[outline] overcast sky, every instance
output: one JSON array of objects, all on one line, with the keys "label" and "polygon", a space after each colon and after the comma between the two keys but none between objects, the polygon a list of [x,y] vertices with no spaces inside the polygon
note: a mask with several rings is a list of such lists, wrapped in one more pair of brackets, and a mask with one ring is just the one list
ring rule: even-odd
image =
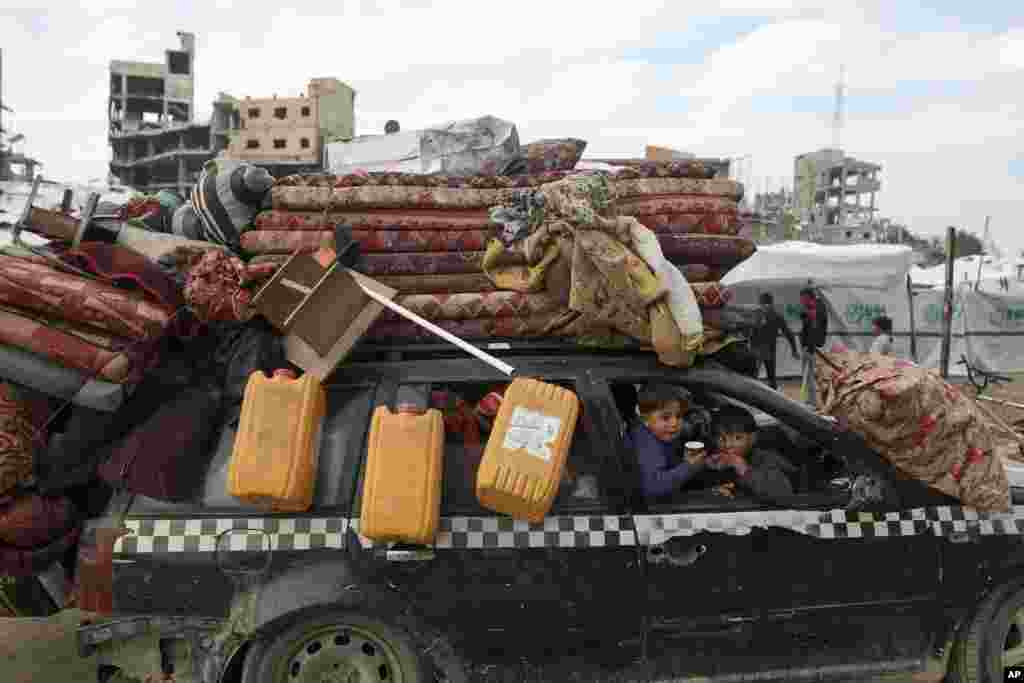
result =
[{"label": "overcast sky", "polygon": [[516,2],[397,0],[290,3],[297,9],[278,9],[275,4],[219,0],[138,5],[129,2],[47,3],[47,10],[7,0],[0,9],[4,97],[16,115],[5,114],[6,127],[27,137],[18,149],[43,160],[47,178],[82,181],[106,175],[109,153],[106,118],[110,59],[162,61],[164,50],[178,48],[177,29],[196,33],[196,115],[205,121],[218,90],[239,96],[298,95],[312,76],[335,76],[356,88],[357,133],[379,133],[390,117],[409,129],[453,119],[492,114],[516,122],[522,140],[576,135],[589,141],[587,156],[642,156],[644,144],[662,144],[710,157],[750,156],[754,191],[792,184],[793,156],[830,145],[834,87],[841,62],[846,64],[847,116],[841,144],[848,155],[883,164],[882,215],[905,221],[917,232],[937,233],[950,224],[981,231],[986,213],[992,216],[992,231],[1002,247],[1024,248],[1024,14],[1020,0],[930,0],[927,5],[901,0],[824,1],[728,0],[718,3],[630,1],[520,0]]}]

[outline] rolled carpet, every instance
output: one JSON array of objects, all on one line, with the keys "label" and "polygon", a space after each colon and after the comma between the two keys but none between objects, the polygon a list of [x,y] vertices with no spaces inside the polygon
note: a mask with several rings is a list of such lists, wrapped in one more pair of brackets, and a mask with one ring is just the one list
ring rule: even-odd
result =
[{"label": "rolled carpet", "polygon": [[439,294],[473,292],[493,292],[497,289],[491,280],[483,273],[468,273],[464,274],[434,275],[411,275],[381,276],[376,278],[378,282],[397,291],[401,294]]},{"label": "rolled carpet", "polygon": [[[544,314],[522,318],[517,317],[481,318],[469,320],[442,320],[432,321],[440,328],[463,339],[514,338],[528,338],[540,336],[572,336],[572,331],[564,331],[560,322],[572,318],[563,311]],[[439,339],[435,335],[412,322],[379,320],[369,330],[366,336],[367,340],[381,342],[400,340],[418,341]]]},{"label": "rolled carpet", "polygon": [[665,256],[674,262],[695,263],[730,268],[750,257],[757,250],[752,240],[736,236],[692,234],[670,234],[662,233],[657,236]]},{"label": "rolled carpet", "polygon": [[634,216],[640,223],[656,233],[713,234],[734,235],[739,232],[740,226],[734,212],[726,212],[715,213],[646,214]]},{"label": "rolled carpet", "polygon": [[[489,231],[481,230],[453,231],[431,230],[353,230],[353,237],[359,244],[362,251],[367,253],[382,252],[413,252],[482,251],[492,235]],[[333,230],[250,230],[241,235],[241,249],[248,254],[291,253],[296,250],[313,251],[319,247],[323,239],[335,237]]]},{"label": "rolled carpet", "polygon": [[702,195],[667,194],[618,199],[614,203],[614,209],[618,214],[629,216],[669,214],[701,214],[710,213],[714,214],[727,213],[734,214],[737,210],[737,201],[731,198]]},{"label": "rolled carpet", "polygon": [[[404,294],[397,297],[394,302],[431,321],[444,320],[468,320],[484,318],[519,317],[537,316],[564,311],[564,306],[555,298],[543,293],[524,293],[505,290],[489,292],[468,292],[448,294]],[[404,321],[397,313],[387,310],[381,316],[381,320],[394,321]]]},{"label": "rolled carpet", "polygon": [[99,328],[117,336],[140,341],[153,341],[163,336],[174,312],[173,308],[145,300],[139,292],[130,292],[106,283],[63,272],[42,263],[0,254],[0,303]]},{"label": "rolled carpet", "polygon": [[613,179],[612,185],[616,199],[623,200],[668,195],[726,198],[735,202],[743,197],[743,185],[736,181],[724,179],[660,178],[642,178],[640,179]]},{"label": "rolled carpet", "polygon": [[765,320],[765,313],[762,307],[755,305],[740,305],[733,304],[714,309],[702,309],[703,325],[726,332],[740,332],[763,325]]},{"label": "rolled carpet", "polygon": [[112,412],[118,410],[131,393],[135,385],[127,384],[118,384],[97,379],[91,379],[83,371],[61,365],[45,357],[11,345],[0,343],[0,377],[57,398],[70,401],[74,404],[102,412]]},{"label": "rolled carpet", "polygon": [[84,334],[76,334],[48,326],[30,318],[12,313],[8,310],[0,310],[0,343],[17,347],[50,359],[62,365],[82,371],[88,376],[116,383],[134,382],[139,380],[143,371],[155,359],[151,348],[149,354],[140,351],[115,351],[95,345],[86,340]]},{"label": "rolled carpet", "polygon": [[313,211],[354,211],[366,209],[397,209],[410,208],[433,209],[477,209],[486,208],[503,203],[510,191],[501,189],[470,189],[440,187],[372,186],[337,188],[315,187],[291,187],[277,185],[272,190],[272,208],[282,210]]},{"label": "rolled carpet", "polygon": [[318,212],[270,209],[259,213],[248,230],[273,229],[306,230],[332,230],[337,223],[344,223],[355,229],[408,230],[482,230],[493,226],[486,209],[452,210],[385,209],[354,212]]}]

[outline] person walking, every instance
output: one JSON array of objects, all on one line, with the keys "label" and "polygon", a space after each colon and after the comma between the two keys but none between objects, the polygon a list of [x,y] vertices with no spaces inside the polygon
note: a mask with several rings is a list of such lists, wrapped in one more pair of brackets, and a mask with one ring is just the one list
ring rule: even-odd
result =
[{"label": "person walking", "polygon": [[824,346],[826,340],[828,323],[828,313],[823,302],[813,288],[808,287],[800,290],[800,300],[804,309],[801,314],[802,326],[800,333],[800,343],[803,355],[802,373],[801,399],[812,409],[817,409],[816,382],[816,351]]},{"label": "person walking", "polygon": [[769,293],[762,293],[759,299],[760,304],[765,312],[764,324],[755,329],[751,337],[751,349],[758,359],[757,375],[760,375],[761,365],[765,369],[767,384],[774,389],[778,389],[776,373],[776,358],[778,334],[782,333],[790,347],[794,360],[800,359],[795,337],[782,316],[775,309],[773,296]]}]

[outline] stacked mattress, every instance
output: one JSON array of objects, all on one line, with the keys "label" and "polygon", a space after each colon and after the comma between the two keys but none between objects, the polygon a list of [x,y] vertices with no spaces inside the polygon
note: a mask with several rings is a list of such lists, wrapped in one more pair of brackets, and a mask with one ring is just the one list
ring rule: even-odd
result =
[{"label": "stacked mattress", "polygon": [[[503,228],[491,220],[490,209],[509,202],[519,190],[540,187],[574,175],[568,172],[550,172],[525,176],[474,176],[461,178],[393,173],[338,176],[295,176],[279,179],[271,191],[273,208],[260,212],[240,236],[240,246],[253,263],[282,262],[295,250],[312,251],[332,236],[335,224],[349,224],[362,250],[364,273],[399,291],[398,303],[464,338],[506,337],[514,338],[550,335],[555,328],[564,336],[583,332],[564,326],[566,303],[544,291],[513,291],[500,287],[484,272],[486,253]],[[733,181],[712,179],[700,163],[672,162],[625,168],[608,180],[614,196],[613,213],[633,216],[654,231],[666,258],[678,266],[692,287],[700,306],[710,311],[727,303],[730,294],[716,284],[721,275],[755,251],[753,243],[735,236],[735,212],[743,188]],[[429,333],[387,312],[368,334],[371,339],[429,338]]]},{"label": "stacked mattress", "polygon": [[44,392],[102,410],[116,409],[132,384],[136,383],[155,360],[157,346],[174,317],[175,306],[145,297],[140,291],[129,291],[102,280],[74,275],[56,267],[47,259],[33,256],[17,257],[0,254],[0,367],[5,377]]}]

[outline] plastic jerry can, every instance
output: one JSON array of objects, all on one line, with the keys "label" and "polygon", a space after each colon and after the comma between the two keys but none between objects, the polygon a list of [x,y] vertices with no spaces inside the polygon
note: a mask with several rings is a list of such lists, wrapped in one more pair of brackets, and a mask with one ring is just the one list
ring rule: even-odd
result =
[{"label": "plastic jerry can", "polygon": [[534,523],[541,522],[549,510],[557,494],[573,437],[579,412],[579,401],[574,392],[555,385],[531,379],[517,378],[509,386],[500,407],[477,474],[476,487],[478,501],[484,508]]},{"label": "plastic jerry can", "polygon": [[433,544],[439,525],[445,431],[442,413],[435,409],[427,409],[418,405],[400,403],[394,414],[386,405],[375,408],[370,428],[358,533],[372,540],[383,542],[399,542],[427,545]]},{"label": "plastic jerry can", "polygon": [[275,511],[293,512],[304,511],[311,508],[319,461],[320,435],[326,411],[326,392],[315,376],[306,374],[298,380],[290,370],[276,370],[269,379],[261,370],[251,374],[245,389],[239,423],[228,471],[227,492],[240,500]]}]

